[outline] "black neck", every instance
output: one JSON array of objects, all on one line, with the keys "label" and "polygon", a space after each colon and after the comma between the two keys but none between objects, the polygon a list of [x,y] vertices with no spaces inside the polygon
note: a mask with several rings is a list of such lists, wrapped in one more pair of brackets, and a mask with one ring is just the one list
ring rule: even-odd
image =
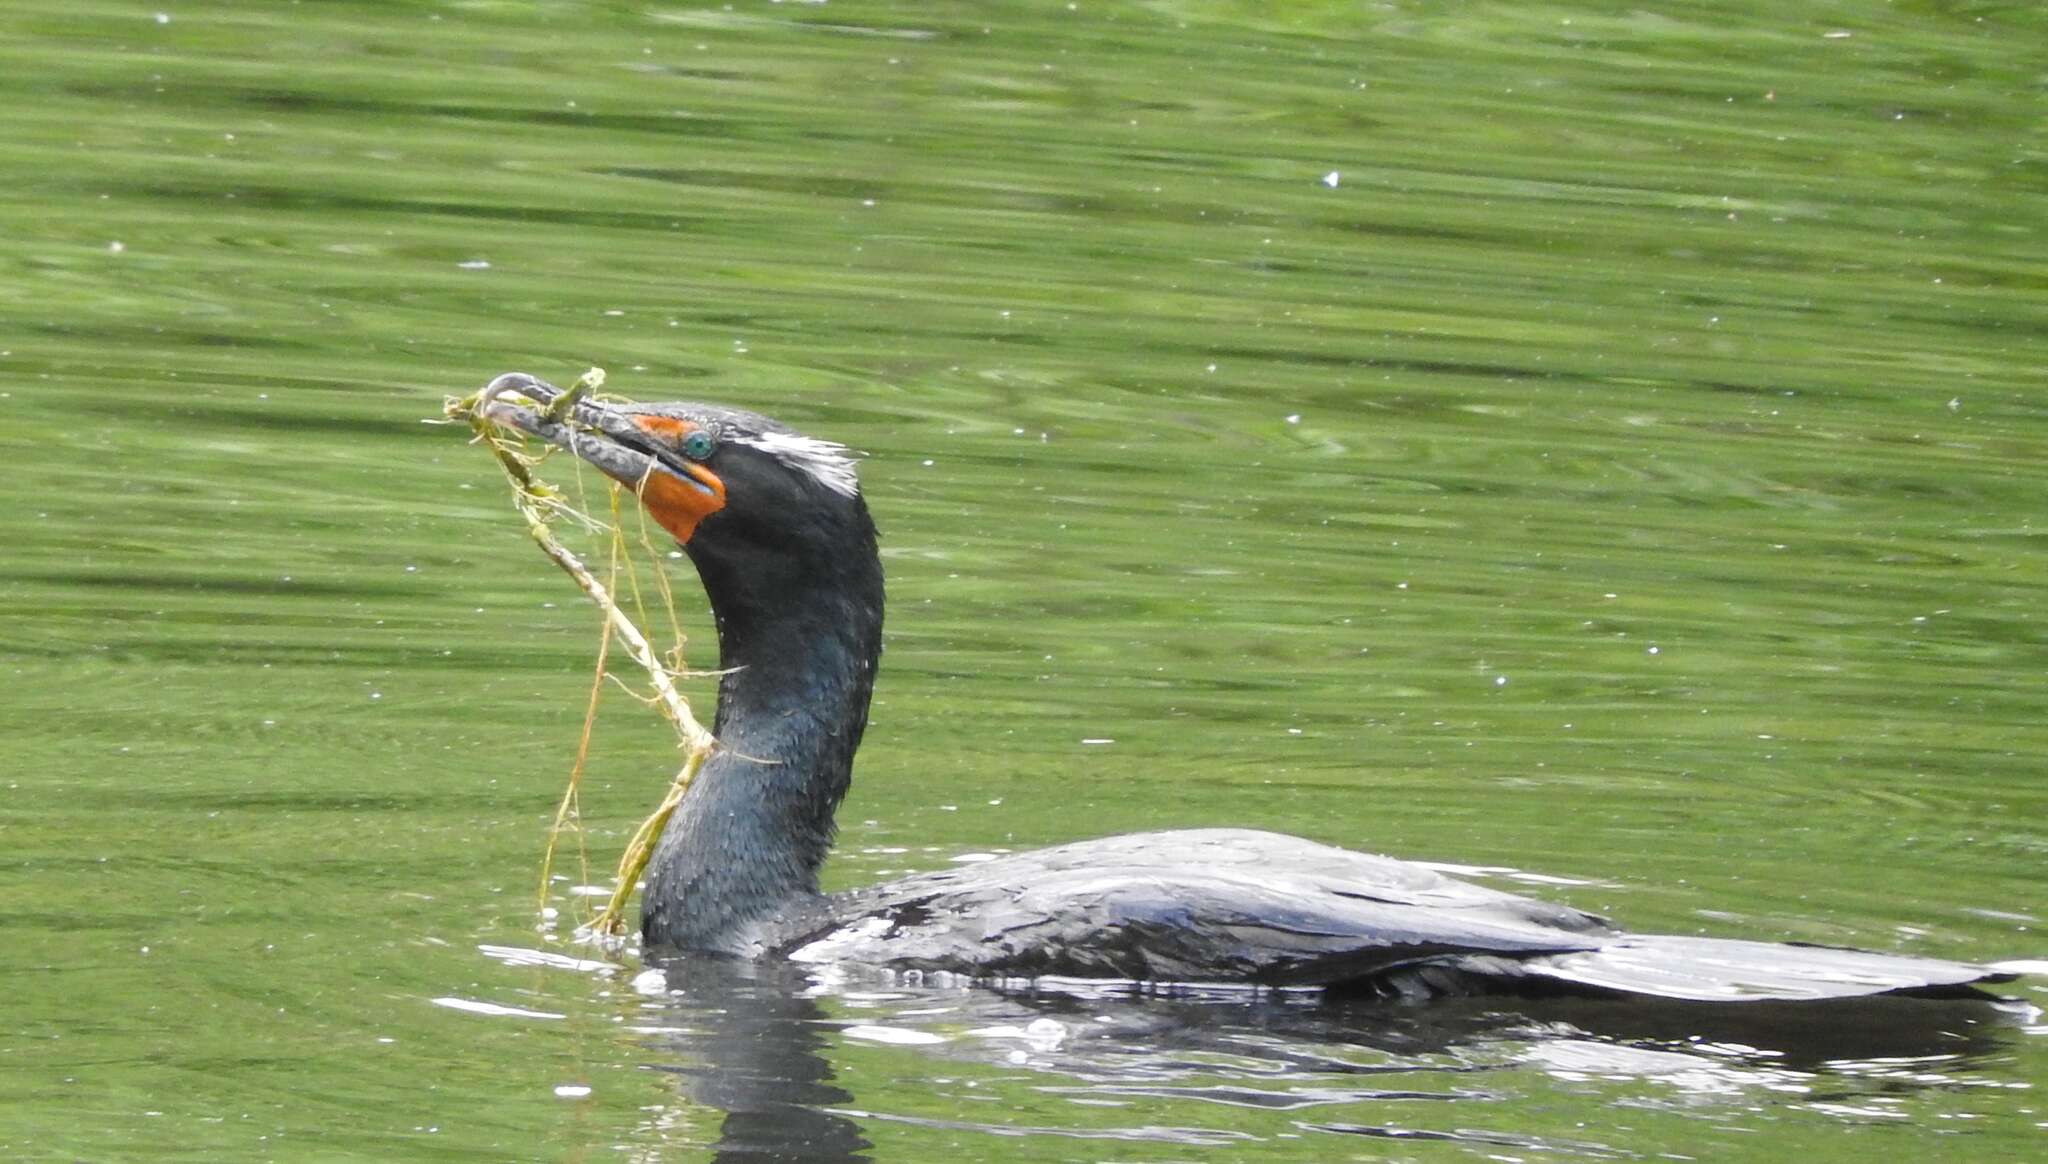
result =
[{"label": "black neck", "polygon": [[720,745],[672,817],[651,860],[643,905],[643,933],[649,946],[751,953],[762,925],[817,898],[817,872],[833,842],[833,815],[850,782],[852,760],[864,729],[880,646],[882,580],[873,531],[862,508],[852,538],[798,564],[739,545],[710,546],[702,535],[686,547],[706,587],[719,635],[721,678],[714,732]]}]

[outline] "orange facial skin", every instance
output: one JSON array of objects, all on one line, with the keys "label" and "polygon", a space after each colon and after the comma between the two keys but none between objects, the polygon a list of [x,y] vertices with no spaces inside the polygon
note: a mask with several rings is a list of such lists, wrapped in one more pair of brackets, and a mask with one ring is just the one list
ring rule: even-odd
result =
[{"label": "orange facial skin", "polygon": [[694,464],[685,468],[695,483],[686,481],[659,467],[652,468],[636,487],[642,503],[656,521],[680,542],[688,542],[700,520],[722,508],[726,502],[723,481],[707,470]]},{"label": "orange facial skin", "polygon": [[678,444],[689,432],[695,431],[698,426],[689,421],[663,416],[642,415],[631,418],[633,424],[651,436],[670,445]]},{"label": "orange facial skin", "polygon": [[[701,519],[723,508],[726,496],[724,482],[706,467],[692,462],[680,462],[680,471],[689,475],[686,481],[668,464],[653,465],[639,480],[624,482],[633,486],[643,505],[655,520],[680,542],[688,542]],[[632,418],[635,425],[654,439],[672,448],[698,427],[691,422],[663,416],[638,416]]]}]

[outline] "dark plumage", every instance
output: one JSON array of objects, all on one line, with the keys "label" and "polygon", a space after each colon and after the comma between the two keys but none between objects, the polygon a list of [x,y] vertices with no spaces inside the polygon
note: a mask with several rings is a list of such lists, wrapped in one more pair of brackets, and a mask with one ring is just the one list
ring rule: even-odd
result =
[{"label": "dark plumage", "polygon": [[844,451],[751,413],[698,404],[608,406],[578,402],[572,424],[558,425],[503,397],[516,393],[545,404],[558,390],[517,373],[498,378],[485,395],[492,418],[557,443],[638,489],[651,513],[680,537],[713,605],[723,676],[714,731],[722,745],[674,814],[651,861],[642,916],[648,947],[883,968],[951,971],[982,978],[1064,975],[1154,981],[1317,985],[1415,995],[1490,990],[1616,992],[1684,999],[1810,999],[1894,992],[1943,993],[2009,977],[1983,966],[1807,946],[1622,933],[1597,916],[1456,881],[1420,866],[1261,831],[1216,829],[1147,833],[1079,842],[827,897],[816,886],[865,722],[881,641],[883,582],[873,525]]}]

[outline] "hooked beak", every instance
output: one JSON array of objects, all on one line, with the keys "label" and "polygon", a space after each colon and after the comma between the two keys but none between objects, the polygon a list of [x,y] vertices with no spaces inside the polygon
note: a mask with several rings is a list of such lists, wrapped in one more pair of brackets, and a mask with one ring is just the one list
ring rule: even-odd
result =
[{"label": "hooked beak", "polygon": [[[577,400],[569,411],[569,424],[550,420],[542,413],[564,390],[524,373],[506,373],[495,378],[480,393],[476,411],[499,426],[520,431],[567,450],[625,484],[638,484],[660,461],[627,417],[607,406],[588,400]],[[535,407],[507,400],[507,396],[523,397]]]},{"label": "hooked beak", "polygon": [[[669,454],[657,444],[633,413],[587,399],[574,400],[563,421],[549,419],[545,411],[565,390],[525,373],[507,373],[494,378],[480,393],[475,410],[494,424],[529,434],[567,451],[634,490],[653,517],[681,542],[688,542],[700,519],[724,507],[724,483],[708,470]],[[523,403],[506,397],[524,397]]]}]

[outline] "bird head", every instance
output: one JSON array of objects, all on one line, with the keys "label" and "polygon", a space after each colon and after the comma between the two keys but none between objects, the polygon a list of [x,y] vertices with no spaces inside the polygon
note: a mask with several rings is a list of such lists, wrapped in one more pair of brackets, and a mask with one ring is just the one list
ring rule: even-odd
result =
[{"label": "bird head", "polygon": [[651,517],[690,551],[753,548],[757,553],[776,547],[795,554],[807,543],[830,544],[832,530],[852,519],[856,527],[868,525],[852,458],[843,446],[803,435],[762,415],[721,406],[691,403],[604,403],[579,398],[560,420],[549,419],[546,408],[563,390],[523,373],[508,373],[493,380],[479,398],[478,411],[499,425],[525,432],[566,450],[634,490]]}]

